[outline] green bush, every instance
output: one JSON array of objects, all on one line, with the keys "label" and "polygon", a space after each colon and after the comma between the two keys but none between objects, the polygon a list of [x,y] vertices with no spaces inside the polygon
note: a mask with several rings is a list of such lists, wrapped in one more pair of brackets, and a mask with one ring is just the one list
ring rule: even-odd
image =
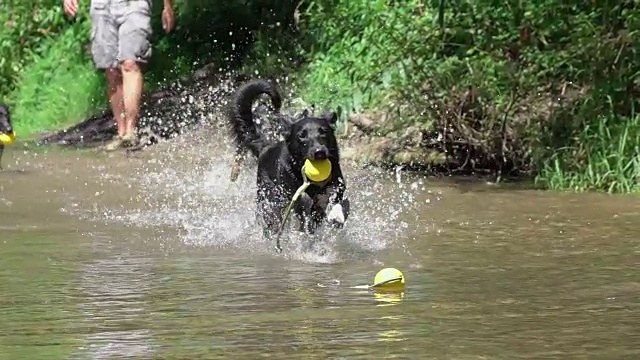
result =
[{"label": "green bush", "polygon": [[[424,131],[426,144],[446,154],[448,169],[468,172],[486,170],[538,175],[538,181],[554,188],[595,189],[626,191],[637,189],[637,166],[637,153],[633,149],[640,134],[633,109],[638,103],[640,64],[640,8],[635,1],[592,3],[550,0],[540,2],[448,1],[443,0],[427,2],[415,0],[400,3],[381,0],[317,0],[307,3],[303,19],[308,63],[303,72],[305,95],[316,102],[338,104],[354,110],[382,111],[392,120],[380,125],[387,132],[414,125]],[[578,155],[586,152],[607,159],[618,159],[612,169],[591,165]],[[559,161],[563,174],[554,172]],[[625,148],[618,146],[626,133]],[[597,177],[585,175],[597,171]]]},{"label": "green bush", "polygon": [[12,89],[24,70],[24,68],[33,57],[46,51],[48,38],[54,37],[61,33],[67,25],[67,20],[63,17],[60,0],[42,0],[20,1],[11,0],[0,3],[0,25],[3,29],[0,33],[0,99],[6,96]]},{"label": "green bush", "polygon": [[72,122],[77,122],[90,115],[98,108],[106,105],[106,96],[103,76],[95,71],[88,55],[78,45],[84,42],[81,37],[85,36],[88,24],[85,20],[83,28],[79,26],[68,28],[56,37],[45,40],[43,55],[35,55],[30,62],[24,68],[19,85],[11,95],[14,109],[13,114],[16,121],[16,129],[19,133],[27,134],[59,128]]},{"label": "green bush", "polygon": [[60,1],[40,0],[27,2],[11,2],[0,5],[2,22],[8,30],[1,33],[0,51],[4,60],[0,67],[0,80],[2,84],[0,95],[12,108],[14,124],[17,132],[22,135],[48,130],[76,121],[90,114],[105,103],[103,81],[93,69],[90,58],[85,49],[89,35],[88,9],[81,7],[77,22],[73,22],[64,15]]},{"label": "green bush", "polygon": [[[8,30],[0,32],[0,101],[9,103],[13,110],[16,130],[23,135],[56,128],[87,116],[106,105],[103,75],[95,70],[88,52],[90,26],[88,2],[81,2],[77,21],[72,21],[63,13],[60,0],[36,0],[38,1],[0,3],[0,22]],[[272,68],[274,56],[262,57],[271,47],[269,40],[286,32],[280,30],[290,23],[295,5],[293,1],[248,2],[242,0],[220,2],[173,0],[177,26],[169,36],[162,30],[160,14],[164,3],[160,1],[153,2],[153,56],[147,70],[145,86],[148,91],[188,74],[198,67],[213,63],[223,71],[237,69],[248,55],[265,61],[252,64],[255,68]],[[251,48],[257,39],[261,39],[262,47]]]},{"label": "green bush", "polygon": [[[398,134],[407,129],[417,129],[422,137],[410,146],[443,154],[444,164],[420,164],[454,173],[490,171],[500,176],[510,174],[535,176],[537,182],[553,189],[592,190],[623,192],[638,191],[638,151],[640,132],[636,110],[640,104],[640,7],[637,0],[594,2],[547,0],[541,2],[414,0],[399,2],[384,0],[239,0],[220,2],[175,0],[177,27],[168,37],[160,29],[161,2],[154,2],[154,55],[148,70],[147,90],[182,76],[206,64],[214,64],[223,71],[236,69],[264,77],[285,77],[301,90],[301,97],[321,107],[343,107],[345,117],[354,112],[368,112],[378,125],[376,133],[396,139],[398,149],[406,145]],[[0,96],[15,107],[17,127],[29,132],[49,128],[82,117],[96,107],[105,106],[103,78],[94,71],[84,48],[88,41],[87,4],[79,21],[71,23],[62,14],[59,0],[0,3],[0,22],[6,30],[0,33]]]}]

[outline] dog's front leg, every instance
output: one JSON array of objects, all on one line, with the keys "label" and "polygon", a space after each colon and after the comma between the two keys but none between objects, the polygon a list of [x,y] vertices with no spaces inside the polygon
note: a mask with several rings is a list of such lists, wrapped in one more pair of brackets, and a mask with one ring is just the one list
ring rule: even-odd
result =
[{"label": "dog's front leg", "polygon": [[271,239],[275,236],[276,244],[276,248],[278,252],[283,251],[280,244],[280,240],[281,232],[285,229],[282,229],[283,226],[285,205],[278,202],[275,202],[270,204],[268,207],[264,208],[262,213],[265,225],[264,231],[267,237]]},{"label": "dog's front leg", "polygon": [[257,199],[257,214],[255,215],[262,217],[263,223],[263,235],[266,239],[271,240],[275,237],[277,251],[281,251],[280,243],[279,239],[281,234],[280,233],[284,216],[284,212],[286,205],[281,196],[278,196],[277,192],[259,189]]},{"label": "dog's front leg", "polygon": [[339,177],[335,185],[330,186],[328,190],[329,200],[325,211],[327,220],[332,225],[337,228],[341,228],[348,217],[350,208],[348,199],[344,198],[345,186],[344,178]]},{"label": "dog's front leg", "polygon": [[308,234],[312,234],[315,230],[313,222],[313,200],[307,193],[303,193],[298,200],[296,206],[296,214],[298,218],[299,222],[299,231]]}]

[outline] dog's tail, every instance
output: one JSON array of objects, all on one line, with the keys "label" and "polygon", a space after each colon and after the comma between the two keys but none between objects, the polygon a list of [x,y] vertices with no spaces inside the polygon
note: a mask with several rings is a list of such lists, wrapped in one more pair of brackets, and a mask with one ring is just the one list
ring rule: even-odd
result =
[{"label": "dog's tail", "polygon": [[239,151],[245,151],[241,148],[249,149],[254,156],[258,156],[264,147],[269,145],[267,139],[259,132],[253,119],[252,106],[254,101],[262,94],[267,94],[271,99],[272,105],[275,111],[279,113],[282,103],[282,99],[280,94],[276,88],[270,83],[261,79],[256,79],[243,84],[238,90],[235,97],[233,105],[233,112],[231,121],[232,129]]},{"label": "dog's tail", "polygon": [[275,111],[279,113],[282,103],[282,99],[280,94],[276,88],[270,83],[261,79],[256,79],[243,84],[238,90],[233,100],[232,109],[230,116],[231,128],[236,144],[236,152],[231,174],[230,180],[235,181],[239,174],[244,155],[247,149],[255,156],[258,157],[260,153],[269,143],[267,139],[258,130],[254,121],[252,109],[253,102],[262,94],[266,94],[270,96]]}]

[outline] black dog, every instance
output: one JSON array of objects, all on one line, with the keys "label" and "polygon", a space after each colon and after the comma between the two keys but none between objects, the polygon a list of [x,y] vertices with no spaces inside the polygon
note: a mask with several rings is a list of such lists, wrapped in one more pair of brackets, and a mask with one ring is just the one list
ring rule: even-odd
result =
[{"label": "black dog", "polygon": [[270,140],[259,132],[253,119],[252,104],[262,94],[270,95],[274,109],[279,112],[282,102],[280,94],[269,82],[262,80],[252,80],[241,87],[237,92],[230,117],[230,122],[237,146],[236,159],[231,175],[234,181],[247,148],[258,159],[257,180],[257,210],[263,221],[263,229],[266,236],[270,237],[277,234],[283,222],[285,209],[298,188],[303,185],[302,167],[306,160],[317,160],[330,159],[332,166],[330,178],[321,183],[312,183],[292,209],[300,222],[300,230],[312,234],[325,219],[337,227],[341,227],[348,216],[348,201],[344,197],[346,185],[340,166],[339,150],[334,130],[338,115],[334,112],[328,113],[320,117],[309,116],[309,112],[305,110],[299,119],[291,120],[283,116],[278,117],[279,125],[283,126],[284,141]]},{"label": "black dog", "polygon": [[[13,132],[10,113],[9,108],[5,105],[0,105],[0,134],[8,134]],[[0,141],[0,170],[2,170],[2,166],[1,162],[4,149],[4,144]]]}]

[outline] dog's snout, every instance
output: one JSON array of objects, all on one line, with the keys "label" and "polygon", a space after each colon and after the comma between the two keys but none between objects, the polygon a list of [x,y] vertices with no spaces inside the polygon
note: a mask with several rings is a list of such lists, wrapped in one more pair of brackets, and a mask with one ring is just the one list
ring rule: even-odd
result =
[{"label": "dog's snout", "polygon": [[13,131],[12,126],[10,125],[6,127],[6,132],[8,133],[12,133]]},{"label": "dog's snout", "polygon": [[313,149],[311,153],[313,160],[323,160],[328,158],[328,152],[326,148],[320,147],[322,148],[317,148]]}]

